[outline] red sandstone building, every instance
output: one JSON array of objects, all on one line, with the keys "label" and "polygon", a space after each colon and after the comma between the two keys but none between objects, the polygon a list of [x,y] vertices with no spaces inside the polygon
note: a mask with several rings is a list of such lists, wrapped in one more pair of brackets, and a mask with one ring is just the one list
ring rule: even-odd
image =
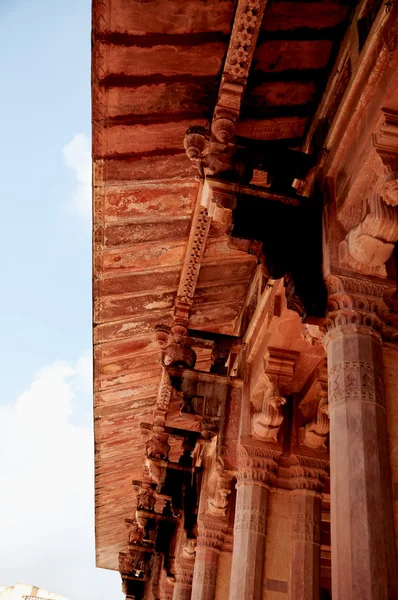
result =
[{"label": "red sandstone building", "polygon": [[94,340],[95,370],[96,547],[98,567],[120,571],[125,594],[129,600],[383,600],[398,598],[396,538],[398,533],[398,305],[396,264],[398,232],[398,1],[365,0],[93,0]]}]

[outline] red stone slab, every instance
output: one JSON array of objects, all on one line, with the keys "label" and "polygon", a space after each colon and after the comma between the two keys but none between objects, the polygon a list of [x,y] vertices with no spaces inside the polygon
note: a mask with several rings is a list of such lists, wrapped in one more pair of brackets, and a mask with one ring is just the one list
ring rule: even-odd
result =
[{"label": "red stone slab", "polygon": [[174,267],[177,265],[181,266],[185,255],[186,243],[182,242],[170,242],[166,244],[147,242],[149,243],[136,244],[132,249],[110,250],[103,251],[103,271],[108,273],[115,272],[126,272],[143,271],[147,269],[159,269],[159,267]]},{"label": "red stone slab", "polygon": [[266,31],[286,31],[301,28],[313,28],[318,29],[335,27],[344,21],[347,15],[349,8],[349,2],[342,2],[338,0],[322,0],[324,1],[312,2],[275,1],[269,3],[266,9],[262,25],[262,29]]},{"label": "red stone slab", "polygon": [[[152,153],[123,157],[116,157],[106,160],[99,160],[94,163],[94,172],[96,176],[93,182],[101,182],[118,183],[128,181],[143,181],[147,182],[163,180],[168,177],[170,181],[177,181],[184,177],[192,181],[197,174],[197,170],[187,157],[182,147],[180,150],[175,150],[168,152]],[[95,157],[95,148],[92,149]]]},{"label": "red stone slab", "polygon": [[332,47],[332,40],[316,40],[312,41],[304,40],[270,40],[258,46],[255,53],[253,65],[257,71],[268,72],[279,72],[297,70],[317,70],[322,69],[327,65]]},{"label": "red stone slab", "polygon": [[107,129],[106,143],[97,146],[97,156],[111,156],[146,153],[151,152],[160,152],[166,150],[182,150],[184,137],[186,130],[192,125],[198,125],[205,126],[209,123],[205,120],[181,120],[183,121],[169,122],[160,124],[138,125],[116,125],[112,126]]},{"label": "red stone slab", "polygon": [[94,297],[98,298],[103,297],[124,294],[142,294],[149,290],[153,293],[164,291],[172,291],[177,289],[180,277],[180,269],[171,269],[169,270],[155,271],[148,273],[129,274],[94,280]]},{"label": "red stone slab", "polygon": [[104,243],[107,248],[117,248],[143,242],[150,242],[162,240],[172,241],[185,240],[189,234],[192,219],[185,217],[181,219],[175,219],[167,221],[139,223],[135,222],[131,223],[115,224],[109,225],[105,227],[104,236]]},{"label": "red stone slab", "polygon": [[108,186],[103,192],[99,190],[96,196],[97,203],[104,203],[104,212],[108,223],[127,220],[137,222],[141,220],[149,221],[155,218],[166,220],[170,218],[188,216],[192,214],[199,186],[198,182],[185,182],[181,180],[175,183],[164,181],[154,184],[131,183],[127,186]]},{"label": "red stone slab", "polygon": [[237,135],[246,138],[265,140],[291,139],[301,137],[304,133],[308,121],[307,117],[279,117],[281,118],[249,120],[242,121],[238,124],[236,129]]},{"label": "red stone slab", "polygon": [[201,287],[196,290],[193,307],[196,307],[218,303],[224,304],[232,299],[237,300],[242,300],[246,296],[248,281],[244,281],[241,283],[229,284],[207,287]]},{"label": "red stone slab", "polygon": [[256,260],[252,257],[246,256],[246,261],[238,262],[225,261],[220,264],[202,265],[199,274],[197,285],[198,291],[200,287],[215,283],[226,282],[230,281],[233,282],[244,280],[245,281],[249,281],[253,275],[256,265]]},{"label": "red stone slab", "polygon": [[317,91],[317,87],[314,81],[303,82],[297,81],[269,81],[250,89],[245,99],[245,105],[249,105],[253,113],[258,109],[266,109],[270,107],[289,106],[305,104],[314,101]]},{"label": "red stone slab", "polygon": [[150,115],[182,113],[187,112],[194,115],[204,116],[208,114],[210,106],[214,104],[217,96],[218,86],[218,81],[216,78],[213,84],[182,82],[166,82],[130,87],[112,87],[104,91],[106,98],[108,119],[122,116],[143,115],[150,116]]},{"label": "red stone slab", "polygon": [[[171,311],[152,311],[146,315],[140,315],[132,319],[128,319],[118,322],[107,323],[96,325],[93,332],[94,340],[94,344],[100,344],[111,340],[116,344],[121,341],[135,337],[140,340],[152,341],[151,338],[156,324],[163,324],[170,325],[172,321],[172,316]],[[139,347],[134,350],[140,352]]]},{"label": "red stone slab", "polygon": [[146,314],[149,310],[171,309],[173,308],[176,295],[175,291],[171,292],[166,292],[158,294],[132,295],[126,295],[121,297],[115,296],[105,298],[96,302],[95,311],[95,317],[97,321],[105,321],[118,320],[130,317],[135,314]]},{"label": "red stone slab", "polygon": [[227,49],[227,44],[220,42],[211,42],[195,46],[159,45],[150,47],[124,46],[97,42],[98,47],[94,48],[94,56],[103,57],[104,63],[103,71],[97,74],[101,81],[112,74],[120,74],[132,77],[149,77],[155,75],[160,75],[164,77],[177,76],[215,76],[221,73],[223,62]]},{"label": "red stone slab", "polygon": [[153,352],[158,351],[159,347],[153,336],[148,336],[147,336],[118,342],[103,343],[100,347],[101,357],[102,361],[119,359],[122,357],[135,355],[139,353],[148,352]]},{"label": "red stone slab", "polygon": [[199,2],[195,0],[154,0],[143,5],[142,0],[112,0],[111,10],[103,1],[95,0],[93,4],[93,10],[95,18],[94,24],[98,32],[114,31],[123,33],[127,32],[134,35],[144,35],[157,33],[172,34],[178,34],[208,32],[216,32],[229,33],[236,4],[234,0],[216,0],[216,2]]},{"label": "red stone slab", "polygon": [[201,306],[193,308],[190,322],[190,326],[194,329],[206,331],[210,330],[214,332],[222,333],[233,336],[234,332],[235,320],[237,317],[241,308],[242,303],[240,302],[230,301],[232,302],[213,305],[211,307]]}]

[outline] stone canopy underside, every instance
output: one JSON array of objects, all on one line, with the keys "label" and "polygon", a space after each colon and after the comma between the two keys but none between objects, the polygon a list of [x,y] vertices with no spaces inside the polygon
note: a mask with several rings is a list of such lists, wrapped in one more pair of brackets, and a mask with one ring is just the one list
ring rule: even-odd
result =
[{"label": "stone canopy underside", "polygon": [[[183,146],[185,131],[194,125],[208,128],[213,118],[237,3],[230,0],[93,0],[93,67],[94,267],[95,458],[96,462],[96,545],[98,566],[116,570],[118,553],[124,549],[126,537],[124,520],[134,508],[130,481],[141,476],[144,448],[139,424],[150,421],[160,382],[159,348],[153,333],[156,325],[170,325],[186,258],[192,251],[192,223],[197,224],[200,207],[197,200],[202,191],[195,166],[189,161]],[[300,148],[319,103],[355,3],[343,0],[303,1],[269,0],[266,6],[235,132],[237,142],[250,148],[263,141],[269,155]],[[257,257],[232,246],[229,239],[231,220],[223,213],[210,224],[206,243],[197,261],[200,265],[188,326],[194,331],[241,337],[242,317],[258,262]],[[304,364],[315,368],[323,353],[308,347],[300,337],[300,319],[292,312],[288,330],[298,332],[293,350],[303,353],[303,366],[298,365],[291,389],[300,389],[308,375]],[[197,369],[209,370],[211,350],[205,340],[197,348]],[[337,93],[334,107],[330,106],[329,123],[333,119],[339,100]]]}]

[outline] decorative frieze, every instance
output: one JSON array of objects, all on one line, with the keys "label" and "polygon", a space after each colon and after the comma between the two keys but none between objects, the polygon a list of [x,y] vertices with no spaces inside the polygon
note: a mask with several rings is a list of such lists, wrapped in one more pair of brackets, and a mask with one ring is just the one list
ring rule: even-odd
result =
[{"label": "decorative frieze", "polygon": [[237,505],[234,527],[235,532],[242,531],[247,531],[249,530],[262,535],[266,535],[266,522],[267,510],[263,507],[254,507],[250,505]]},{"label": "decorative frieze", "polygon": [[346,361],[333,366],[329,371],[329,394],[331,407],[340,402],[347,402],[359,400],[366,402],[372,402],[384,407],[384,398],[383,371],[373,363],[362,361]]},{"label": "decorative frieze", "polygon": [[303,513],[301,506],[294,503],[294,508],[292,516],[292,537],[294,541],[307,542],[318,545],[320,544],[320,513],[316,519],[316,515]]}]

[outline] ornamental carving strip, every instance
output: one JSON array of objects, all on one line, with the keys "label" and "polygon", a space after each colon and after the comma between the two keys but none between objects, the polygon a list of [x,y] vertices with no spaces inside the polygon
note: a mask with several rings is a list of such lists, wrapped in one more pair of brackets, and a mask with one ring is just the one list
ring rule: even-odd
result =
[{"label": "ornamental carving strip", "polygon": [[268,0],[241,0],[238,5],[231,36],[231,40],[226,59],[224,73],[228,75],[235,80],[247,80],[257,41],[267,1]]},{"label": "ornamental carving strip", "polygon": [[358,401],[375,403],[384,408],[383,371],[373,364],[360,361],[350,361],[336,365],[329,370],[329,401],[330,407],[343,402]]},{"label": "ornamental carving strip", "polygon": [[195,582],[207,587],[216,587],[217,569],[217,565],[209,563],[204,563],[197,560],[195,565],[194,578]]},{"label": "ornamental carving strip", "polygon": [[248,505],[244,505],[242,506],[237,506],[236,510],[234,528],[235,533],[239,531],[251,531],[261,535],[266,535],[266,526],[267,508],[255,507]]},{"label": "ornamental carving strip", "polygon": [[192,303],[199,274],[201,263],[205,248],[211,220],[205,207],[200,207],[195,224],[193,226],[193,234],[191,233],[191,238],[185,259],[177,295],[176,306],[176,313],[178,310],[178,306],[183,305],[188,313]]},{"label": "ornamental carving strip", "polygon": [[310,542],[314,544],[320,545],[320,539],[321,535],[320,528],[320,523],[311,515],[302,516],[298,514],[293,521],[292,530],[292,537],[294,541],[303,542]]}]

